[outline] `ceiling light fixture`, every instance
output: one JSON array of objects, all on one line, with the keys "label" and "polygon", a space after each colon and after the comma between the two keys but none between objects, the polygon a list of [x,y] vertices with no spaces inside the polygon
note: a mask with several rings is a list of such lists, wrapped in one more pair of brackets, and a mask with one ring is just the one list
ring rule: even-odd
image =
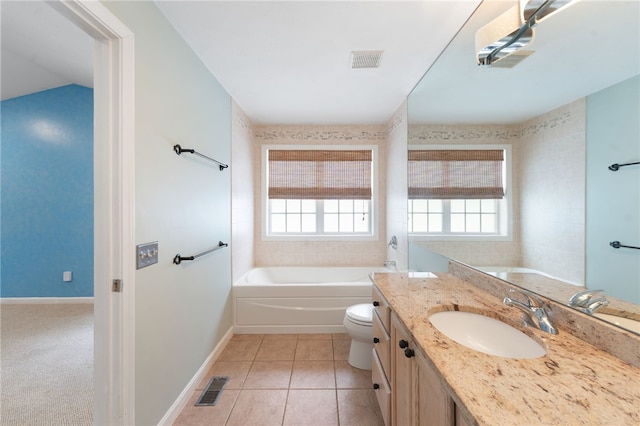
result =
[{"label": "ceiling light fixture", "polygon": [[566,6],[574,0],[519,0],[517,4],[477,31],[475,41],[477,56],[477,61],[479,65],[489,66],[521,49],[529,44],[534,38],[534,26]]}]

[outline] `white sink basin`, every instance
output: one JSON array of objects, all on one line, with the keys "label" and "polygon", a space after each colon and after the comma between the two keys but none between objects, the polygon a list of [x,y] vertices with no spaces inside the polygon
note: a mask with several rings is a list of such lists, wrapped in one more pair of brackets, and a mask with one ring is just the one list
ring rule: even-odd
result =
[{"label": "white sink basin", "polygon": [[444,311],[429,315],[429,321],[441,332],[453,340],[469,348],[488,354],[502,357],[519,359],[543,357],[546,353],[545,349],[534,340],[522,332],[499,320],[475,313],[459,311]]},{"label": "white sink basin", "polygon": [[606,320],[618,326],[622,327],[640,334],[640,322],[632,319],[601,313],[594,313],[593,316]]}]

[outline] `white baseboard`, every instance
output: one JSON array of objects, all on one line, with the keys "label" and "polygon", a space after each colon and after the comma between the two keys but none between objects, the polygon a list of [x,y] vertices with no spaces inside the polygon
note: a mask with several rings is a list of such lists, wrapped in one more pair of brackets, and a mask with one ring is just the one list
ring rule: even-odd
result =
[{"label": "white baseboard", "polygon": [[94,297],[28,297],[26,298],[0,298],[0,304],[94,304]]},{"label": "white baseboard", "polygon": [[163,417],[158,424],[160,426],[168,426],[172,425],[188,402],[198,384],[204,377],[232,337],[234,333],[233,327],[231,327],[225,334],[219,343],[215,347],[199,369]]}]

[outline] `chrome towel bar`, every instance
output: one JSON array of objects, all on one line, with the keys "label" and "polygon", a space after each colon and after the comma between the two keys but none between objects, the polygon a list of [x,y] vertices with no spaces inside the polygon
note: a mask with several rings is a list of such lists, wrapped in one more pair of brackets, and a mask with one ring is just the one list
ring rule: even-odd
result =
[{"label": "chrome towel bar", "polygon": [[215,247],[192,256],[182,256],[179,254],[176,255],[173,260],[173,264],[180,265],[182,261],[192,261],[197,258],[215,251],[228,246],[228,244],[221,241],[219,241],[218,246]]},{"label": "chrome towel bar", "polygon": [[179,155],[185,152],[193,154],[213,162],[219,165],[219,167],[220,171],[225,170],[224,169],[229,167],[228,165],[211,158],[198,152],[193,149],[182,148],[179,144],[175,144],[173,148],[174,152],[178,155]]}]

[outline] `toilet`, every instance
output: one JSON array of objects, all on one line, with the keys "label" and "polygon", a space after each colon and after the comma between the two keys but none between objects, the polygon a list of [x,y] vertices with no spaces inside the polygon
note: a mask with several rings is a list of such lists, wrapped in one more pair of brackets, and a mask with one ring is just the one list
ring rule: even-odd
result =
[{"label": "toilet", "polygon": [[348,333],[352,338],[348,360],[350,365],[357,368],[367,370],[371,370],[372,366],[372,351],[373,347],[372,334],[372,313],[373,307],[371,303],[352,305],[346,311],[343,323]]}]

